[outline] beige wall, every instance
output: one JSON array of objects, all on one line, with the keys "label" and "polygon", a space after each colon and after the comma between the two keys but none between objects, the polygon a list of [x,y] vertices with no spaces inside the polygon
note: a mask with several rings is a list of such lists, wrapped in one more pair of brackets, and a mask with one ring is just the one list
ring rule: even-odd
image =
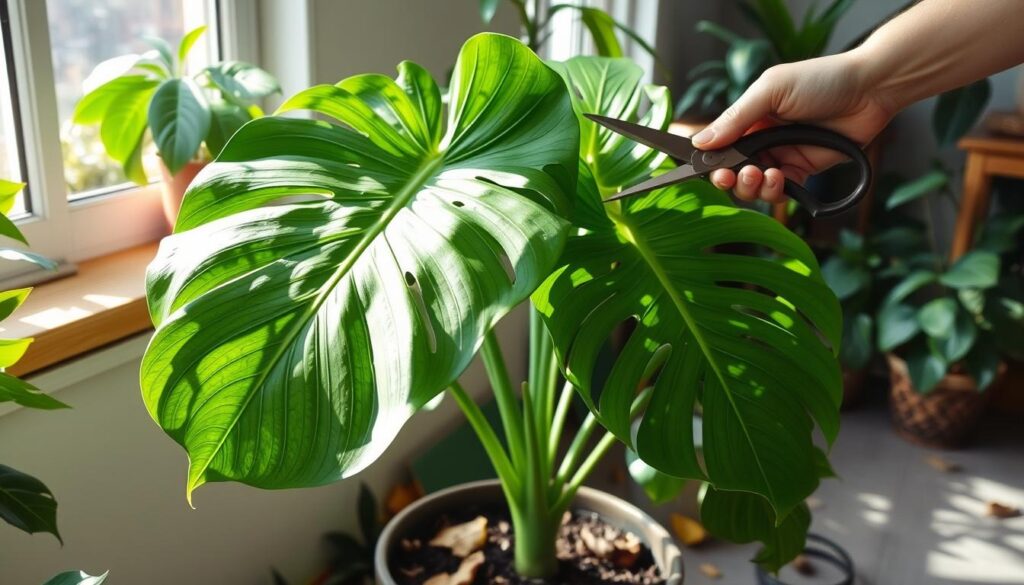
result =
[{"label": "beige wall", "polygon": [[[38,380],[40,387],[51,388],[70,380],[72,385],[54,394],[74,409],[50,412],[21,409],[0,416],[0,462],[42,478],[58,498],[58,523],[65,542],[63,549],[51,535],[27,535],[0,522],[0,582],[4,585],[38,585],[57,572],[79,568],[95,573],[110,569],[109,585],[174,584],[204,585],[269,584],[269,566],[275,566],[296,585],[302,585],[318,566],[320,534],[327,530],[356,528],[354,504],[360,480],[368,481],[377,493],[385,489],[416,453],[461,419],[454,402],[446,399],[436,411],[417,414],[382,459],[354,479],[323,487],[299,490],[265,491],[236,484],[210,484],[197,490],[193,510],[185,501],[186,454],[154,424],[143,406],[137,381],[140,353],[146,339],[138,339],[103,355],[95,356]],[[524,314],[521,310],[503,323],[501,338],[514,375],[522,376],[525,344]],[[462,379],[478,395],[486,392],[485,379],[477,363]],[[89,371],[104,370],[103,364],[122,361],[127,362],[85,379]]]},{"label": "beige wall", "polygon": [[487,30],[518,36],[518,21],[509,3],[503,2],[490,26],[485,28],[480,19],[477,0],[314,0],[311,15],[314,25],[314,81],[318,83],[334,83],[353,74],[372,72],[394,75],[396,65],[403,60],[412,60],[429,69],[440,83],[444,84],[447,71],[453,64],[463,42],[473,34]]}]

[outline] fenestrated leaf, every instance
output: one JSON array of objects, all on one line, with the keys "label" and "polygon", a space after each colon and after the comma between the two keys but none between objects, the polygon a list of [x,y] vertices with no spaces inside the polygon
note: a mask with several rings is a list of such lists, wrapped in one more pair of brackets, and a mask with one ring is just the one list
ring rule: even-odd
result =
[{"label": "fenestrated leaf", "polygon": [[[577,57],[562,63],[549,64],[563,76],[574,91],[573,105],[577,112],[598,112],[605,116],[633,121],[656,128],[666,128],[671,119],[671,103],[667,89],[661,86],[641,85],[644,71],[631,60],[596,57]],[[599,187],[612,187],[630,184],[647,175],[659,166],[666,158],[663,153],[632,141],[588,119],[580,117],[581,153]],[[650,102],[650,107],[641,117],[638,113],[644,99]]]},{"label": "fenestrated leaf", "polygon": [[702,496],[700,509],[701,520],[705,528],[714,535],[738,543],[759,541],[764,544],[753,560],[768,571],[775,572],[802,552],[811,520],[810,510],[802,502],[776,524],[776,516],[766,499],[755,494],[740,492],[727,492],[708,487]]},{"label": "fenestrated leaf", "polygon": [[[567,376],[605,427],[632,447],[629,409],[649,362],[668,352],[637,434],[635,448],[639,457],[656,469],[677,477],[709,480],[719,488],[762,493],[783,517],[819,483],[811,437],[816,420],[829,442],[836,437],[842,378],[836,358],[841,332],[840,305],[823,280],[813,255],[801,240],[768,216],[734,207],[727,195],[700,179],[604,206],[604,222],[594,222],[587,232],[570,238],[558,267],[532,297],[544,317]],[[638,90],[611,73],[615,66],[606,59],[574,59],[568,71],[574,86],[581,88],[576,107],[587,113],[591,95],[602,96],[601,103],[627,103]],[[621,322],[635,320],[635,327],[602,386],[594,383],[601,347]],[[584,129],[580,154],[593,170],[609,168],[601,140],[588,140]],[[644,174],[648,164],[635,145],[641,156],[621,161],[617,172],[599,175],[627,180]],[[698,462],[692,434],[692,415],[699,399],[702,406],[704,468]],[[733,244],[750,244],[774,250],[773,256],[744,256],[721,248]],[[597,181],[600,194],[611,194],[624,185]],[[592,198],[598,189],[581,186],[578,192]]]},{"label": "fenestrated leaf", "polygon": [[[460,55],[450,91],[447,131],[439,141],[433,129],[442,127],[438,87],[418,65],[405,63],[397,82],[363,76],[299,93],[284,108],[311,108],[346,125],[282,117],[259,118],[243,127],[193,183],[182,204],[175,235],[165,240],[148,274],[148,299],[157,330],[142,364],[142,391],[151,416],[189,452],[188,492],[209,481],[233,480],[266,488],[317,485],[354,474],[379,456],[411,414],[448,386],[470,362],[484,334],[548,274],[563,244],[567,225],[555,211],[566,212],[576,187],[578,132],[564,83],[517,39],[487,33],[468,40]],[[263,206],[295,194],[307,199]]]},{"label": "fenestrated leaf", "polygon": [[652,467],[639,458],[633,450],[626,449],[626,460],[627,468],[631,478],[640,486],[651,501],[656,504],[664,504],[676,498],[682,491],[686,484],[686,480],[663,473]]},{"label": "fenestrated leaf", "polygon": [[196,155],[203,140],[207,135],[210,123],[210,113],[207,101],[199,87],[190,79],[173,79],[165,82],[158,88],[149,103],[148,116],[148,124],[160,155],[171,174],[175,174]]},{"label": "fenestrated leaf", "polygon": [[69,571],[59,574],[47,581],[44,585],[102,585],[107,577],[108,572],[103,573],[102,575],[92,576],[83,571]]},{"label": "fenestrated leaf", "polygon": [[25,407],[49,410],[69,407],[67,405],[42,392],[30,383],[5,373],[0,373],[0,402],[13,402],[21,406]]},{"label": "fenestrated leaf", "polygon": [[49,489],[38,479],[0,463],[0,518],[15,527],[30,534],[44,532],[52,534],[62,543],[56,524],[57,503]]}]

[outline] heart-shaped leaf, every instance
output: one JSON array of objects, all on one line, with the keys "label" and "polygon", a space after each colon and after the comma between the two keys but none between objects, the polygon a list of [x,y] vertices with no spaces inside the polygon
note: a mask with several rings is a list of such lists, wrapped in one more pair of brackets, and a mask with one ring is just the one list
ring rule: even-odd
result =
[{"label": "heart-shaped leaf", "polygon": [[210,120],[209,106],[199,87],[190,79],[171,79],[160,85],[149,103],[148,123],[161,157],[171,174],[175,174],[196,155],[209,130]]},{"label": "heart-shaped leaf", "polygon": [[502,35],[485,34],[472,37],[461,50],[450,89],[446,130],[438,87],[422,67],[404,62],[395,81],[380,75],[364,75],[304,91],[290,99],[282,109],[308,108],[345,124],[280,117],[259,118],[243,127],[193,183],[182,204],[175,235],[165,240],[147,278],[150,308],[157,330],[142,364],[142,391],[151,416],[189,452],[188,493],[205,482],[232,480],[269,488],[316,485],[352,475],[377,458],[411,415],[451,383],[468,365],[484,334],[548,274],[563,245],[568,224],[560,217],[572,203],[578,159],[578,129],[564,82],[519,41]]},{"label": "heart-shaped leaf", "polygon": [[56,523],[57,503],[49,489],[40,481],[34,477],[4,465],[0,464],[0,519],[30,534],[42,532],[53,534],[57,539],[61,540]]},{"label": "heart-shaped leaf", "polygon": [[[571,237],[558,267],[532,297],[544,317],[567,376],[606,427],[631,446],[629,410],[638,388],[645,387],[647,364],[669,352],[654,383],[650,404],[640,423],[635,445],[638,456],[653,467],[676,477],[710,480],[719,489],[742,490],[764,495],[782,518],[819,484],[812,435],[816,420],[829,442],[836,437],[841,390],[840,369],[836,358],[841,332],[839,303],[824,281],[812,252],[798,237],[767,216],[734,207],[726,195],[701,179],[601,207],[597,197],[614,193],[627,182],[649,172],[649,155],[641,145],[611,150],[591,126],[582,131],[581,156],[595,172],[580,174],[580,208],[601,208],[602,216],[592,217],[586,231]],[[593,112],[589,95],[601,96],[600,103],[630,104],[625,114],[636,120],[638,88],[629,86],[607,59],[572,60],[567,72],[577,90],[576,109]],[[594,384],[600,349],[618,325],[629,320],[635,327],[602,386]],[[698,461],[692,433],[692,414],[698,403],[703,408],[703,466]],[[736,246],[760,246],[771,253],[759,256],[736,253]],[[609,154],[630,153],[610,161]]]},{"label": "heart-shaped leaf", "polygon": [[68,571],[59,574],[47,581],[44,585],[102,585],[107,577],[108,573],[96,576],[92,576],[82,571]]}]

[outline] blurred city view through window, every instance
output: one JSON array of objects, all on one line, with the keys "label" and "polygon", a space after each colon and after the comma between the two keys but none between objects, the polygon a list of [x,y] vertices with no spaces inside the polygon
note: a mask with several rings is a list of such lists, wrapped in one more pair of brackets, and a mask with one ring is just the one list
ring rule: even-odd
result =
[{"label": "blurred city view through window", "polygon": [[[100,126],[80,126],[72,124],[71,119],[76,104],[83,94],[83,83],[96,66],[107,59],[131,53],[141,54],[153,48],[144,41],[147,36],[164,38],[175,50],[178,42],[187,31],[209,22],[209,0],[107,0],[100,2],[93,0],[47,0],[47,8],[54,78],[65,172],[69,198],[81,197],[99,189],[106,190],[128,183],[119,165],[106,155],[100,140]],[[212,35],[210,30],[193,49],[189,70],[194,70],[213,61]],[[150,143],[145,159],[152,159],[155,151]],[[151,177],[159,176],[146,165]],[[5,148],[7,132],[4,126]]]},{"label": "blurred city view through window", "polygon": [[[12,181],[23,181],[16,123],[16,114],[14,110],[13,87],[7,65],[7,30],[2,30],[0,40],[0,93],[0,179]],[[19,197],[11,211],[12,216],[23,214],[26,210],[23,197]]]}]

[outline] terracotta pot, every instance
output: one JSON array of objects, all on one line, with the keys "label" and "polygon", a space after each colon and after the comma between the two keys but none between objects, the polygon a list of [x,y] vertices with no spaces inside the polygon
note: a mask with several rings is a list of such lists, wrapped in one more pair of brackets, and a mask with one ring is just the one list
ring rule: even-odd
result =
[{"label": "terracotta pot", "polygon": [[[418,500],[406,508],[386,525],[378,541],[375,552],[375,567],[378,585],[398,585],[389,570],[389,555],[401,553],[399,541],[420,524],[447,511],[470,505],[491,504],[504,505],[504,496],[499,484],[495,479],[464,484],[440,491]],[[610,524],[634,533],[650,548],[655,561],[667,585],[683,585],[683,569],[681,552],[667,531],[647,514],[631,504],[619,498],[598,490],[582,487],[577,494],[574,508],[595,512]]]},{"label": "terracotta pot", "polygon": [[927,394],[921,394],[914,387],[904,360],[893,354],[886,354],[890,369],[890,408],[896,429],[904,438],[926,447],[951,448],[962,446],[976,429],[991,394],[979,391],[974,380],[969,375],[949,373]]},{"label": "terracotta pot", "polygon": [[188,187],[197,174],[209,163],[205,161],[194,161],[188,163],[173,176],[161,160],[159,166],[162,178],[161,191],[163,210],[169,226],[173,229],[176,221],[183,196]]}]

